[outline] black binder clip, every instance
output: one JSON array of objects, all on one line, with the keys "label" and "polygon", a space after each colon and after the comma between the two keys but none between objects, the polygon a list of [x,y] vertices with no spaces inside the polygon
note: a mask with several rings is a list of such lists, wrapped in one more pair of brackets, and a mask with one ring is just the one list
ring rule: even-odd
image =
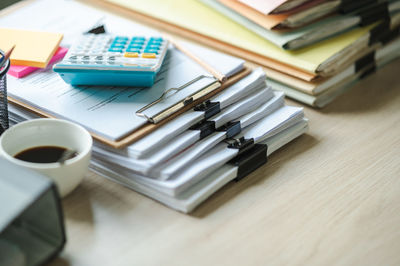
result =
[{"label": "black binder clip", "polygon": [[234,180],[236,181],[240,180],[255,170],[267,162],[267,152],[268,146],[265,144],[255,144],[253,139],[245,139],[243,136],[239,139],[230,139],[225,141],[228,143],[228,148],[239,149],[239,152],[237,156],[228,162],[228,163],[238,167],[238,171],[237,176]]},{"label": "black binder clip", "polygon": [[371,45],[381,41],[382,38],[383,40],[385,36],[389,35],[391,31],[390,28],[390,21],[388,20],[384,20],[378,25],[370,30],[369,46],[370,45]]},{"label": "black binder clip", "polygon": [[400,36],[400,27],[399,27],[392,30],[387,31],[386,33],[381,36],[380,41],[383,45],[387,44],[388,43],[396,38]]},{"label": "black binder clip", "polygon": [[390,18],[387,1],[382,3],[377,3],[365,9],[358,12],[358,14],[361,20],[359,24],[361,26],[365,26],[373,23],[380,20],[390,20]]},{"label": "black binder clip", "polygon": [[205,115],[205,119],[207,119],[220,112],[220,103],[218,102],[212,102],[209,100],[206,101],[194,107],[194,111],[203,111],[205,112],[204,117]]},{"label": "black binder clip", "polygon": [[229,122],[215,130],[218,131],[225,131],[226,133],[226,138],[231,138],[240,133],[241,131],[241,126],[240,121],[232,121],[234,122]]},{"label": "black binder clip", "polygon": [[[3,69],[1,66],[0,69],[0,136],[9,126],[8,108],[7,91],[7,79],[6,74],[9,69],[11,64],[9,58],[5,63]],[[5,57],[5,53],[4,52],[0,50],[1,57]]]},{"label": "black binder clip", "polygon": [[215,122],[213,121],[203,121],[196,124],[189,128],[191,130],[200,130],[200,139],[202,139],[208,136],[214,132],[215,132]]},{"label": "black binder clip", "polygon": [[365,0],[361,1],[347,0],[341,0],[341,2],[339,6],[339,12],[343,14],[347,14],[356,11],[356,10],[366,6],[372,5],[376,3],[376,0]]},{"label": "black binder clip", "polygon": [[370,53],[359,59],[355,62],[355,69],[356,73],[360,71],[362,71],[362,73],[360,76],[361,79],[364,78],[372,73],[374,73],[376,70],[375,57],[375,53],[374,51]]}]

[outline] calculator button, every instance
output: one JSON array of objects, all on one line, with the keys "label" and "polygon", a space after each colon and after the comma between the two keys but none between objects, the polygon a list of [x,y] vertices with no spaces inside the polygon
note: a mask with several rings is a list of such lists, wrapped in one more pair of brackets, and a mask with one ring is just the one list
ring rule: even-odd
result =
[{"label": "calculator button", "polygon": [[130,48],[126,49],[126,52],[140,53],[140,49],[134,48]]},{"label": "calculator button", "polygon": [[146,49],[145,48],[144,53],[151,53],[158,54],[158,50],[156,49]]},{"label": "calculator button", "polygon": [[162,44],[162,42],[156,41],[150,41],[149,40],[148,45],[156,45],[161,46]]},{"label": "calculator button", "polygon": [[128,47],[128,49],[141,49],[143,45],[137,44],[130,44]]},{"label": "calculator button", "polygon": [[159,49],[159,45],[148,44],[146,47],[146,49]]},{"label": "calculator button", "polygon": [[140,56],[139,55],[137,52],[125,52],[124,57],[132,58],[136,58]]},{"label": "calculator button", "polygon": [[156,58],[156,54],[154,53],[143,53],[142,56],[142,58]]},{"label": "calculator button", "polygon": [[145,41],[143,40],[132,40],[130,43],[130,45],[134,44],[143,45]]},{"label": "calculator button", "polygon": [[118,40],[118,41],[122,40],[125,41],[129,40],[129,38],[125,36],[116,36],[114,39],[114,41]]},{"label": "calculator button", "polygon": [[108,51],[111,52],[118,52],[118,53],[123,51],[123,49],[119,48],[109,48]]},{"label": "calculator button", "polygon": [[110,48],[111,50],[112,48],[123,49],[125,46],[125,44],[119,43],[115,43],[111,45]]},{"label": "calculator button", "polygon": [[139,40],[145,41],[147,39],[145,37],[139,36],[135,36],[137,37],[133,37],[132,40],[136,40],[134,41]]}]

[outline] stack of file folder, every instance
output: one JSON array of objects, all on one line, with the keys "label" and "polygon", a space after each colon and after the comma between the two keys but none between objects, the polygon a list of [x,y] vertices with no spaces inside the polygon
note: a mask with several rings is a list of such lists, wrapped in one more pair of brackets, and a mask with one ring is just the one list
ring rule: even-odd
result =
[{"label": "stack of file folder", "polygon": [[[284,105],[284,93],[272,89],[266,79],[266,73],[260,68],[252,69],[246,68],[244,60],[188,43],[182,43],[185,47],[228,78],[222,85],[196,62],[172,46],[152,88],[113,87],[95,87],[91,86],[71,87],[49,68],[20,79],[9,76],[10,121],[14,123],[40,116],[64,118],[85,126],[93,135],[95,139],[91,164],[91,169],[97,173],[118,182],[179,211],[189,212],[231,180],[240,180],[265,163],[270,154],[307,131],[308,123],[301,108]],[[52,16],[61,17],[69,10],[79,10],[87,14],[88,19],[101,18],[109,32],[132,29],[148,34],[154,34],[151,30],[117,17],[90,8],[78,2],[67,0],[55,2],[51,0],[37,0],[35,4],[27,5],[22,11],[37,15],[37,25],[49,25],[48,21],[54,21],[52,17],[40,17],[42,6],[56,10]],[[148,117],[166,110],[182,101],[188,102],[187,107],[154,125],[141,116],[134,115],[136,111],[158,99],[163,92],[171,88],[182,88],[146,111]],[[196,102],[187,101],[193,93],[212,90]],[[5,17],[0,22],[12,25],[12,20]],[[62,44],[67,47],[70,40],[66,37]],[[80,32],[85,32],[87,26],[82,26]],[[12,16],[19,16],[17,10]]]},{"label": "stack of file folder", "polygon": [[[105,5],[118,11],[134,15],[135,18],[179,34],[254,62],[264,66],[272,87],[283,91],[290,97],[312,106],[323,107],[329,103],[358,81],[399,56],[400,52],[399,30],[400,20],[400,0],[369,1],[327,0],[282,0],[266,1],[244,0],[150,0],[146,1],[134,0],[102,0]],[[180,7],[175,9],[169,7],[176,5]]]}]

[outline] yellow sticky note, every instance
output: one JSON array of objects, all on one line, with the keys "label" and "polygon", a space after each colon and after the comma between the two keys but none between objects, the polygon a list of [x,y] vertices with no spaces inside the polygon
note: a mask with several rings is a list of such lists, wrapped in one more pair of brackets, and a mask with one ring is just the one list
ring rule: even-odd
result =
[{"label": "yellow sticky note", "polygon": [[10,58],[13,65],[20,65],[45,68],[57,49],[63,37],[63,34],[47,32],[40,32],[16,29],[4,28],[0,28],[0,50],[7,51],[15,44],[15,48]]}]

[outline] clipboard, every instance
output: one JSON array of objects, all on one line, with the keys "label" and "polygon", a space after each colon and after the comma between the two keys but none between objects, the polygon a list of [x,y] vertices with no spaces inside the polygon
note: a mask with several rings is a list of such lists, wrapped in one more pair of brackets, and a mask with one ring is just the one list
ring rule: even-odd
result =
[{"label": "clipboard", "polygon": [[[177,108],[171,112],[168,110],[167,114],[159,119],[156,124],[148,122],[134,131],[115,140],[109,139],[93,132],[90,132],[92,136],[95,140],[117,149],[122,148],[140,139],[178,116],[188,110],[205,101],[246,76],[251,73],[251,69],[245,66],[242,70],[227,79],[218,77],[215,73],[206,68],[215,78],[216,82],[213,83],[211,87],[204,88],[196,94],[191,96],[192,100],[184,102],[184,105]],[[20,107],[41,117],[57,118],[57,116],[52,115],[38,108],[32,106],[12,97],[8,96],[8,102]],[[4,16],[36,1],[34,0],[28,0],[11,6],[1,11],[0,16]],[[136,110],[132,110],[132,115],[135,115]],[[196,59],[192,57],[193,61],[197,61]],[[182,49],[181,52],[185,53]],[[201,66],[201,62],[198,62]]]},{"label": "clipboard", "polygon": [[[178,116],[187,111],[193,108],[197,105],[203,102],[232,85],[251,73],[251,69],[249,67],[245,67],[244,69],[229,78],[219,86],[213,89],[197,99],[192,101],[184,106],[178,111],[171,114],[156,124],[148,122],[133,132],[121,138],[114,141],[103,137],[97,134],[90,132],[90,133],[94,139],[100,142],[117,149],[122,148],[136,141],[149,134],[155,130]],[[45,112],[39,109],[26,104],[12,97],[8,96],[8,101],[41,117],[58,118]]]}]

